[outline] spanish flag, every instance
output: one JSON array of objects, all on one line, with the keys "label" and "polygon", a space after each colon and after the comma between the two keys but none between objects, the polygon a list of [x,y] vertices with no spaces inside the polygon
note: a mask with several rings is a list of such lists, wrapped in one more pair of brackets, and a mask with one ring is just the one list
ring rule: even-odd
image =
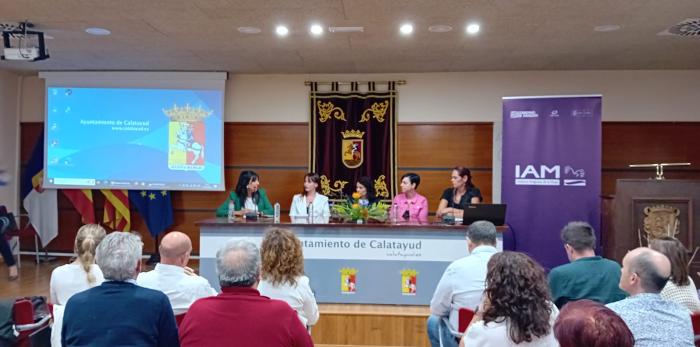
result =
[{"label": "spanish flag", "polygon": [[104,225],[119,231],[130,231],[130,220],[129,199],[127,190],[107,190],[103,189],[101,191],[105,197],[103,221]]},{"label": "spanish flag", "polygon": [[92,190],[86,189],[81,190],[77,189],[65,189],[61,192],[69,199],[76,209],[81,216],[82,222],[84,224],[94,224],[96,220],[94,210]]}]

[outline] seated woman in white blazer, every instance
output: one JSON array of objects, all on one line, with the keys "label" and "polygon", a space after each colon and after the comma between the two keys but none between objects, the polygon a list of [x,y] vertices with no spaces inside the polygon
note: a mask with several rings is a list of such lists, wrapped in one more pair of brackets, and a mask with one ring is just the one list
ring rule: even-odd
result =
[{"label": "seated woman in white blazer", "polygon": [[307,217],[311,215],[315,219],[317,219],[330,216],[329,201],[327,197],[317,192],[320,180],[320,176],[316,173],[307,173],[304,177],[304,188],[303,193],[294,195],[289,214],[292,220],[299,217]]}]

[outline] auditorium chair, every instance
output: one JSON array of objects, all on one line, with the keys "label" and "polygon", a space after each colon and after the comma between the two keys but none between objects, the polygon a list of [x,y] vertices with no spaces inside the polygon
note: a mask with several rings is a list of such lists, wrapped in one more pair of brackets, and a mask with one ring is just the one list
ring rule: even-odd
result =
[{"label": "auditorium chair", "polygon": [[475,311],[467,308],[460,308],[458,312],[458,332],[463,335],[469,325],[475,314]]},{"label": "auditorium chair", "polygon": [[696,346],[700,347],[700,312],[694,312],[692,313],[691,314],[691,319],[693,331],[694,335],[695,345]]},{"label": "auditorium chair", "polygon": [[[32,347],[32,335],[49,328],[49,323],[51,319],[52,315],[47,315],[35,323],[34,310],[31,300],[25,299],[18,299],[13,306],[13,317],[15,328],[18,334],[15,346],[20,347]],[[46,342],[48,342],[48,336],[46,336]]]},{"label": "auditorium chair", "polygon": [[[464,333],[469,325],[475,314],[475,311],[467,308],[460,308],[458,312],[458,333],[460,334],[454,337],[462,339],[461,338]],[[440,330],[438,333],[439,338],[440,346],[443,346],[442,339],[442,333]]]},{"label": "auditorium chair", "polygon": [[176,323],[178,328],[184,319],[186,315],[186,313],[182,313],[182,314],[175,315]]}]

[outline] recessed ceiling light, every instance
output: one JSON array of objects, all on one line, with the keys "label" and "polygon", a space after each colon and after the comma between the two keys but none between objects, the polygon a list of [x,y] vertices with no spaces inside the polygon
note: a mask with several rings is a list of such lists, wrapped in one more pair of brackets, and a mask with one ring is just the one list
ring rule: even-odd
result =
[{"label": "recessed ceiling light", "polygon": [[406,23],[407,24],[403,24],[400,28],[400,32],[405,35],[408,35],[412,33],[413,32],[413,28],[412,24]]},{"label": "recessed ceiling light", "polygon": [[469,24],[466,28],[466,32],[471,35],[473,35],[477,34],[480,30],[480,25],[475,23],[471,23],[473,24]]},{"label": "recessed ceiling light", "polygon": [[318,24],[315,24],[311,26],[310,29],[311,34],[312,34],[316,36],[323,34],[324,30],[322,26]]},{"label": "recessed ceiling light", "polygon": [[249,34],[257,34],[261,33],[262,30],[260,28],[256,27],[248,26],[244,26],[246,27],[240,27],[237,29],[240,33]]},{"label": "recessed ceiling light", "polygon": [[289,29],[286,26],[280,25],[278,26],[277,26],[275,31],[278,36],[285,36],[289,33]]},{"label": "recessed ceiling light", "polygon": [[594,27],[594,31],[599,32],[608,32],[615,31],[621,29],[621,26],[619,25],[610,24],[606,25],[602,25]]},{"label": "recessed ceiling light", "polygon": [[111,31],[107,29],[96,27],[93,27],[85,29],[85,32],[92,35],[103,36],[110,35],[111,33]]},{"label": "recessed ceiling light", "polygon": [[441,33],[448,32],[452,30],[452,27],[448,25],[431,25],[433,26],[429,26],[428,29],[430,32]]}]

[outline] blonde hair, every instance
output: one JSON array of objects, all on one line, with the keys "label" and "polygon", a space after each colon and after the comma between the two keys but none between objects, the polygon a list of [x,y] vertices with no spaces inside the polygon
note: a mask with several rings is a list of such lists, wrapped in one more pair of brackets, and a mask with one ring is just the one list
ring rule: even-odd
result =
[{"label": "blonde hair", "polygon": [[291,230],[280,228],[271,228],[266,233],[261,245],[260,251],[262,260],[262,278],[269,281],[274,285],[281,285],[288,282],[291,286],[296,285],[296,278],[304,274],[304,261],[301,242]]},{"label": "blonde hair", "polygon": [[80,228],[77,233],[74,246],[74,251],[77,255],[77,259],[84,271],[86,271],[88,283],[92,285],[96,281],[95,277],[90,270],[91,265],[95,263],[95,259],[96,249],[98,245],[106,235],[106,231],[102,226],[95,224],[87,224]]}]

